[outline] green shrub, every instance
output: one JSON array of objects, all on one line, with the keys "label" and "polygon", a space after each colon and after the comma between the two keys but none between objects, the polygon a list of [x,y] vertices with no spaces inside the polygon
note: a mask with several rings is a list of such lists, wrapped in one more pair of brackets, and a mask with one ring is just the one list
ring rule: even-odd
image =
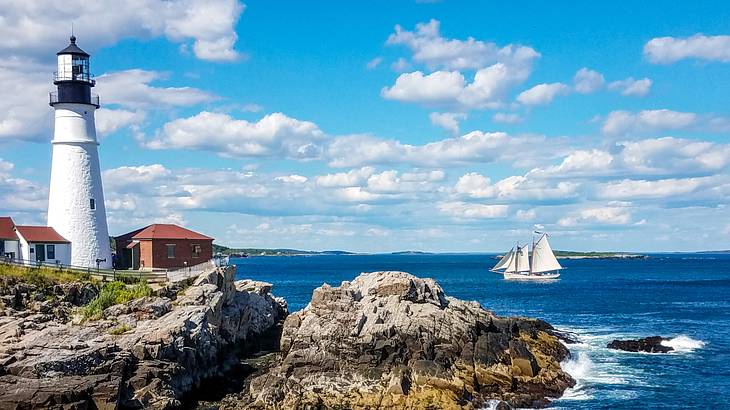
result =
[{"label": "green shrub", "polygon": [[81,309],[81,312],[84,320],[96,320],[103,317],[103,311],[107,308],[114,305],[125,303],[132,300],[143,297],[150,296],[152,292],[151,288],[144,281],[133,285],[128,285],[119,281],[114,281],[105,285],[100,292],[94,299]]}]

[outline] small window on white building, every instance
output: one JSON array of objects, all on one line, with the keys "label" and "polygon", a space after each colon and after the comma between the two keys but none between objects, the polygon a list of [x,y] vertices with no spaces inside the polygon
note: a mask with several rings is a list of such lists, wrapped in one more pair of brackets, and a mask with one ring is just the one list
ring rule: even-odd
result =
[{"label": "small window on white building", "polygon": [[172,259],[175,258],[175,244],[168,244],[166,245],[167,249],[167,257]]},{"label": "small window on white building", "polygon": [[92,198],[90,200],[90,208],[91,210],[95,210],[96,209],[95,200],[96,199]]},{"label": "small window on white building", "polygon": [[56,259],[55,256],[55,245],[51,244],[47,244],[46,247],[47,259],[52,260],[52,259]]}]

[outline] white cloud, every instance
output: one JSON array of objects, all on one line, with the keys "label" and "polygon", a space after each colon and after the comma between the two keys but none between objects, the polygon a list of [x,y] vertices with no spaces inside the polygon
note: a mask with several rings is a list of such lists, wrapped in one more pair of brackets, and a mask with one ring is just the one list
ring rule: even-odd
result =
[{"label": "white cloud", "polygon": [[515,202],[528,201],[552,201],[556,200],[563,201],[568,200],[576,196],[580,184],[572,181],[561,181],[553,185],[544,180],[530,178],[526,176],[509,176],[492,184],[490,179],[472,171],[460,177],[455,186],[455,192],[472,198],[492,198],[501,201]]},{"label": "white cloud", "polygon": [[608,86],[608,90],[618,91],[621,95],[628,96],[644,96],[648,94],[652,85],[652,80],[645,78],[637,80],[632,77],[625,78],[627,79],[611,82]]},{"label": "white cloud", "polygon": [[192,39],[192,50],[199,59],[215,61],[225,61],[237,59],[240,55],[234,48],[237,36],[234,28],[245,6],[235,0],[186,0],[175,2],[155,0],[141,0],[120,8],[118,2],[109,0],[86,2],[78,0],[71,0],[60,3],[29,1],[4,4],[0,27],[0,37],[5,39],[0,46],[0,50],[20,55],[41,58],[50,58],[60,47],[59,33],[67,33],[73,22],[80,46],[88,51],[115,43],[122,39],[131,37],[145,39],[163,36],[172,41],[187,45]]},{"label": "white cloud", "polygon": [[353,167],[366,165],[390,163],[411,164],[417,166],[438,167],[476,162],[487,162],[502,160],[518,162],[523,164],[528,163],[538,156],[542,159],[552,157],[557,150],[561,150],[562,142],[558,139],[553,139],[552,144],[546,148],[544,137],[534,136],[514,137],[502,132],[488,132],[474,131],[461,136],[445,139],[421,145],[404,144],[398,141],[382,139],[370,136],[353,136],[336,138],[329,145],[325,156],[329,159],[330,166],[339,167]]},{"label": "white cloud", "polygon": [[519,94],[516,101],[526,105],[541,105],[550,104],[556,96],[569,94],[570,89],[567,85],[560,83],[552,83],[548,84],[544,83],[535,86]]},{"label": "white cloud", "polygon": [[346,172],[323,175],[316,178],[316,185],[323,187],[340,187],[357,186],[365,182],[370,176],[374,174],[375,170],[373,167],[361,167],[363,168],[356,169]]},{"label": "white cloud", "polygon": [[369,61],[366,65],[366,69],[370,70],[374,70],[375,69],[380,65],[383,60],[383,58],[379,56],[378,56]]},{"label": "white cloud", "polygon": [[274,179],[281,182],[285,183],[289,183],[302,184],[308,181],[308,178],[304,176],[295,174],[290,174],[292,175],[280,176],[274,178]]},{"label": "white cloud", "polygon": [[145,112],[140,110],[134,111],[119,109],[115,109],[101,108],[95,112],[96,128],[97,132],[101,137],[112,133],[122,128],[140,124],[145,120],[146,116]]},{"label": "white cloud", "polygon": [[443,113],[433,112],[428,115],[431,123],[442,128],[450,133],[455,135],[459,133],[459,121],[463,120],[467,118],[467,114],[463,113],[451,113],[447,112]]},{"label": "white cloud", "polygon": [[513,113],[506,113],[498,112],[493,115],[492,119],[496,122],[502,123],[513,124],[518,123],[523,121],[523,118],[519,114]]},{"label": "white cloud", "polygon": [[595,92],[601,89],[605,85],[605,80],[602,74],[596,71],[584,67],[577,71],[574,77],[574,90],[579,93],[586,94]]},{"label": "white cloud", "polygon": [[670,64],[685,59],[697,59],[711,61],[730,62],[730,36],[726,35],[708,36],[701,34],[697,34],[686,38],[665,37],[653,38],[644,46],[644,56],[650,61],[654,63],[665,64]]},{"label": "white cloud", "polygon": [[431,106],[442,106],[471,109],[495,108],[500,106],[507,91],[512,87],[523,82],[530,73],[525,71],[515,70],[501,63],[498,63],[475,72],[472,82],[468,83],[463,74],[457,71],[438,71],[428,74],[418,71],[401,74],[392,87],[385,87],[380,91],[383,98],[407,102],[419,103]]},{"label": "white cloud", "polygon": [[189,87],[155,87],[148,85],[157,80],[165,79],[167,75],[157,72],[138,69],[133,69],[105,74],[98,78],[97,90],[101,96],[102,102],[121,105],[127,107],[153,108],[161,106],[189,106],[213,100],[217,97],[198,89]]},{"label": "white cloud", "polygon": [[381,94],[386,98],[409,102],[436,103],[443,103],[457,99],[464,89],[465,80],[462,74],[456,71],[451,72],[439,71],[426,75],[419,71],[402,74],[397,79],[395,84],[390,88],[383,88]]},{"label": "white cloud", "polygon": [[[396,26],[395,33],[388,38],[387,45],[405,45],[411,50],[413,61],[425,65],[434,72],[425,75],[422,71],[400,74],[393,86],[382,88],[381,95],[385,98],[408,102],[472,109],[494,108],[499,105],[509,89],[525,81],[531,72],[533,61],[541,55],[529,47],[511,44],[501,48],[494,44],[469,38],[465,40],[443,38],[440,33],[440,24],[436,19],[429,22],[417,24],[415,32],[405,30],[400,26]],[[403,71],[407,68],[405,60],[399,60],[394,66],[395,71]],[[464,74],[459,71],[470,70],[475,71],[472,81],[468,82]]]},{"label": "white cloud", "polygon": [[678,129],[685,129],[695,124],[698,119],[698,114],[687,112],[679,112],[666,109],[660,109],[658,110],[646,110],[635,113],[624,111],[612,111],[603,123],[602,132],[608,135],[620,135],[628,133],[635,133],[659,131]]},{"label": "white cloud", "polygon": [[704,185],[709,183],[714,182],[712,177],[705,177],[701,178],[677,178],[658,180],[634,180],[626,179],[603,184],[598,187],[598,195],[600,198],[630,200],[648,198],[666,198],[674,196],[691,194]]},{"label": "white cloud", "polygon": [[145,143],[150,149],[189,149],[211,151],[222,155],[236,157],[260,157],[275,156],[296,159],[317,159],[321,153],[320,144],[324,138],[324,133],[312,122],[296,120],[280,113],[274,113],[265,116],[257,122],[251,122],[235,119],[226,114],[203,111],[195,116],[173,120],[165,124],[161,132],[153,139]]},{"label": "white cloud", "polygon": [[438,209],[443,213],[458,219],[485,219],[502,218],[507,216],[509,208],[507,205],[490,205],[461,202],[444,202],[437,205]]},{"label": "white cloud", "polygon": [[616,225],[627,225],[631,220],[631,210],[627,203],[612,203],[607,206],[586,208],[574,213],[570,216],[562,218],[558,221],[559,226],[569,227],[584,224],[589,224],[593,223],[597,224]]},{"label": "white cloud", "polygon": [[559,165],[535,168],[526,174],[531,178],[556,178],[579,177],[583,178],[617,176],[681,176],[717,173],[730,166],[730,144],[724,144],[668,137],[618,142],[607,150],[598,149],[576,150],[568,154]]},{"label": "white cloud", "polygon": [[391,34],[386,43],[390,45],[406,45],[412,52],[414,61],[425,64],[431,68],[444,68],[448,70],[478,69],[497,63],[504,63],[510,65],[528,65],[541,55],[530,47],[511,44],[499,48],[495,43],[480,41],[470,37],[465,40],[443,38],[440,33],[440,21],[432,19],[427,23],[418,23],[414,31],[404,30],[399,24],[395,28],[395,33]]},{"label": "white cloud", "polygon": [[404,58],[401,57],[391,64],[391,69],[396,72],[401,73],[406,71],[410,69],[411,68],[411,64]]}]

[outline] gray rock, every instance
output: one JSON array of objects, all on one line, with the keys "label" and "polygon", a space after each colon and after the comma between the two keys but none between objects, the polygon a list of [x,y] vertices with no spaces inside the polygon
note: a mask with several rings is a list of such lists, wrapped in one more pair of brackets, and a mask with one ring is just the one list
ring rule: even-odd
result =
[{"label": "gray rock", "polygon": [[[210,269],[195,280],[191,286],[176,294],[174,304],[170,297],[147,297],[105,309],[103,320],[83,323],[67,323],[50,314],[21,315],[19,311],[8,317],[0,317],[0,408],[52,407],[63,408],[99,408],[138,407],[163,409],[181,406],[182,395],[194,388],[202,379],[222,374],[228,352],[254,343],[259,336],[269,331],[288,314],[270,293],[271,285],[258,282],[239,291],[234,281],[235,267]],[[50,288],[50,293],[72,305],[89,299],[93,289],[81,284]],[[20,292],[25,307],[29,305],[21,286],[13,291]],[[41,311],[47,311],[49,306],[43,305]]]},{"label": "gray rock", "polygon": [[277,365],[251,380],[248,390],[224,400],[224,408],[261,408],[284,409],[317,408],[441,408],[450,409],[483,407],[489,400],[502,400],[506,409],[509,405],[528,407],[544,405],[547,397],[558,397],[575,382],[558,364],[570,354],[557,338],[547,333],[551,325],[535,319],[498,317],[475,302],[466,302],[446,296],[440,286],[431,279],[421,279],[403,272],[375,272],[363,274],[339,287],[324,285],[314,291],[311,303],[303,310],[290,315],[285,321],[280,345],[282,358]]}]

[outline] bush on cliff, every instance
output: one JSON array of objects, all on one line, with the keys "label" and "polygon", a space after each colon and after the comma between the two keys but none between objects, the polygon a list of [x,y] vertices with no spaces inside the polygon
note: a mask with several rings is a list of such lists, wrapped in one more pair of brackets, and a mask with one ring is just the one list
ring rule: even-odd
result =
[{"label": "bush on cliff", "polygon": [[129,286],[122,282],[118,281],[108,283],[104,286],[99,294],[87,305],[80,310],[84,320],[96,320],[103,317],[103,311],[107,308],[114,305],[125,303],[132,300],[143,297],[150,296],[152,292],[151,288],[144,282]]}]

